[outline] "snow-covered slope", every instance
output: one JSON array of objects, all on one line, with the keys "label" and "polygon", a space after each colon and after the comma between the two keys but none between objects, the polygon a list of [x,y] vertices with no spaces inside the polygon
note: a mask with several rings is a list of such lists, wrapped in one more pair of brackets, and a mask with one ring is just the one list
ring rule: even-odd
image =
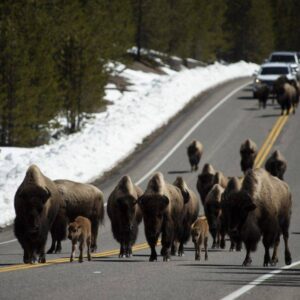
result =
[{"label": "snow-covered slope", "polygon": [[114,105],[109,105],[106,112],[95,114],[94,118],[88,122],[81,132],[64,137],[52,144],[33,148],[11,148],[2,147],[0,154],[0,226],[4,227],[12,223],[14,218],[13,197],[17,188],[22,181],[28,166],[33,163],[38,165],[44,174],[53,179],[64,178],[77,181],[88,182],[115,166],[121,160],[128,156],[144,138],[158,128],[167,123],[169,119],[179,111],[195,96],[205,90],[230,79],[251,75],[259,66],[243,62],[230,65],[222,65],[218,63],[203,68],[187,69],[176,72],[167,68],[163,69],[167,75],[161,75],[126,69],[121,74],[133,85],[129,86],[130,91],[121,93],[109,85],[107,90],[106,99],[111,101]]}]

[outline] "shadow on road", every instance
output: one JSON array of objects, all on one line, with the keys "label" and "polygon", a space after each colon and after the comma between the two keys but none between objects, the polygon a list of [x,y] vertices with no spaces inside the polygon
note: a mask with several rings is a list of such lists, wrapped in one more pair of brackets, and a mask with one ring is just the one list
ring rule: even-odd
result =
[{"label": "shadow on road", "polygon": [[241,100],[253,100],[254,101],[258,99],[255,99],[251,96],[241,96],[236,99]]},{"label": "shadow on road", "polygon": [[250,111],[257,111],[260,109],[257,107],[258,108],[254,107],[250,107],[248,108],[243,108],[243,110]]},{"label": "shadow on road", "polygon": [[280,114],[264,114],[260,116],[257,116],[257,118],[267,118],[271,117],[274,118],[280,116]]},{"label": "shadow on road", "polygon": [[168,171],[168,174],[183,174],[190,173],[190,170],[177,170],[173,171]]}]

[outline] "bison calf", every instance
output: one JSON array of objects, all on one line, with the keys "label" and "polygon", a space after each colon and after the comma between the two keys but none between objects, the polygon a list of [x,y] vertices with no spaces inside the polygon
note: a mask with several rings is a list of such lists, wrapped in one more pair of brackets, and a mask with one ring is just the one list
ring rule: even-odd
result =
[{"label": "bison calf", "polygon": [[198,165],[202,156],[203,152],[203,146],[199,141],[195,140],[193,140],[191,144],[188,146],[187,151],[188,156],[191,167],[191,172],[198,170]]},{"label": "bison calf", "polygon": [[194,244],[195,248],[195,260],[200,260],[201,252],[201,247],[202,243],[204,244],[205,254],[205,260],[209,259],[208,258],[208,249],[207,245],[209,228],[207,220],[205,216],[199,216],[196,221],[192,224],[191,229],[192,240]]},{"label": "bison calf", "polygon": [[89,219],[81,216],[78,216],[75,220],[75,221],[69,224],[68,229],[68,238],[71,240],[72,244],[72,250],[70,260],[70,262],[72,262],[74,258],[76,249],[77,242],[79,242],[79,248],[80,252],[79,259],[79,263],[83,262],[83,252],[85,244],[86,244],[87,248],[87,255],[89,262],[91,259],[91,255],[90,251],[91,245],[91,223]]}]

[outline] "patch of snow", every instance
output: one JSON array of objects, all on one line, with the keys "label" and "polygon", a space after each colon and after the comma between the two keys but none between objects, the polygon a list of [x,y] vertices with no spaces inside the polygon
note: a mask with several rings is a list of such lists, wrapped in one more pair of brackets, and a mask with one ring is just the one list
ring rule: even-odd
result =
[{"label": "patch of snow", "polygon": [[4,227],[12,223],[15,215],[13,204],[14,195],[23,178],[28,167],[33,163],[38,165],[43,173],[52,179],[64,178],[82,182],[89,182],[115,166],[123,159],[133,152],[136,146],[142,142],[144,138],[163,125],[187,104],[194,96],[227,80],[244,76],[250,76],[259,66],[241,61],[237,63],[226,66],[216,63],[204,68],[184,69],[179,72],[162,67],[167,75],[162,75],[131,70],[120,64],[110,64],[106,67],[116,68],[131,83],[130,90],[120,94],[111,83],[107,85],[105,98],[114,104],[107,107],[106,111],[95,115],[85,125],[82,131],[69,136],[63,136],[54,143],[33,148],[2,147],[0,154],[0,226]]}]

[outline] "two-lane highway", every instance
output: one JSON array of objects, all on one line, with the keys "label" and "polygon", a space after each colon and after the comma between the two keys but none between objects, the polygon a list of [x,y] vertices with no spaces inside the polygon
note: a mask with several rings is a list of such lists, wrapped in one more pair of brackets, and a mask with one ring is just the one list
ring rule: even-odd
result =
[{"label": "two-lane highway", "polygon": [[[100,228],[99,239],[100,253],[95,255],[93,261],[80,264],[76,262],[69,263],[70,241],[63,242],[63,253],[59,255],[47,255],[47,265],[22,265],[22,250],[17,242],[3,243],[14,239],[13,232],[9,229],[0,234],[0,299],[85,299],[89,298],[104,299],[213,299],[234,299],[238,297],[244,299],[300,299],[300,265],[293,265],[290,269],[282,270],[262,267],[263,257],[263,248],[260,244],[258,251],[253,254],[253,266],[248,268],[241,267],[245,252],[228,252],[229,242],[226,250],[210,250],[208,261],[195,261],[192,243],[188,243],[184,257],[173,257],[169,263],[163,262],[161,257],[154,263],[148,262],[149,250],[144,238],[143,225],[141,225],[138,240],[133,257],[129,259],[118,259],[118,245],[113,239],[110,229],[110,222],[107,216],[105,226]],[[280,150],[288,161],[288,169],[285,177],[291,188],[293,196],[293,211],[290,240],[290,247],[294,263],[300,260],[300,207],[298,199],[300,194],[297,175],[299,176],[300,122],[299,116],[280,117],[280,111],[277,106],[269,105],[266,110],[258,110],[257,100],[251,99],[251,91],[247,85],[251,79],[245,78],[225,83],[199,96],[167,126],[156,133],[131,157],[104,178],[95,182],[104,192],[106,199],[121,176],[128,173],[144,189],[150,174],[160,170],[169,182],[173,182],[177,176],[183,176],[189,186],[196,190],[197,172],[191,173],[186,153],[186,147],[192,139],[199,139],[204,144],[204,154],[200,164],[199,173],[204,163],[208,162],[228,176],[241,176],[239,150],[240,144],[247,138],[253,139],[261,149],[256,164],[262,167],[266,158],[275,148]],[[284,266],[283,249],[280,245],[278,268]],[[212,241],[210,237],[209,247]]]}]

